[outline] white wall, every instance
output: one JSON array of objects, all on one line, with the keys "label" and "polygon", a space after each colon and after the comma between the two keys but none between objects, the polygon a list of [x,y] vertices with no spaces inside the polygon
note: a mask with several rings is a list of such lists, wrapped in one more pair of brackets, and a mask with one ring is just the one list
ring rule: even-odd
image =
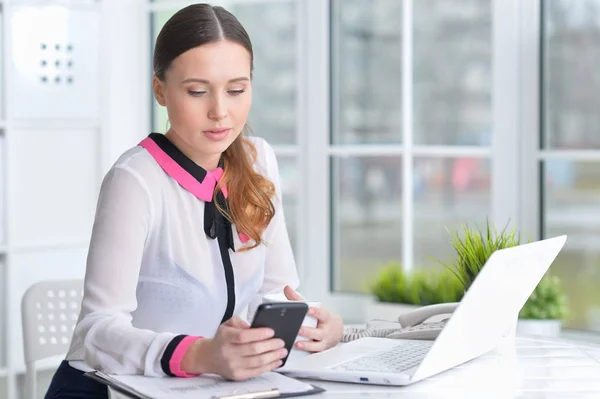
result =
[{"label": "white wall", "polygon": [[144,11],[147,2],[141,0],[102,0],[101,41],[101,54],[102,110],[102,174],[106,172],[123,151],[135,145],[150,132],[149,105],[151,78],[150,45],[148,14]]},{"label": "white wall", "polygon": [[[9,378],[0,378],[0,398],[13,399],[17,397],[15,373],[23,373],[20,319],[20,303],[23,291],[35,281],[53,278],[81,277],[84,272],[88,241],[100,181],[108,169],[125,150],[135,145],[149,133],[150,63],[148,19],[145,0],[101,0],[99,77],[100,85],[100,118],[91,124],[99,122],[100,132],[91,127],[79,128],[77,123],[54,118],[51,124],[27,119],[18,120],[12,113],[11,129],[7,129],[10,147],[5,149],[10,156],[5,162],[6,170],[3,175],[10,184],[0,187],[0,192],[6,189],[10,209],[6,209],[11,240],[4,255],[0,255],[0,272],[4,273],[8,314],[3,316],[1,329],[5,329],[7,342],[0,342],[8,359],[8,368],[4,369],[0,366],[0,375],[6,374]],[[44,191],[44,202],[33,203],[39,197],[26,191],[34,182],[52,186]],[[49,155],[56,153],[51,145],[77,149],[54,159]],[[10,95],[14,82],[9,81],[7,104],[16,98]],[[12,52],[6,48],[7,65],[11,65]],[[27,162],[29,158],[35,160],[34,169]],[[70,168],[75,163],[80,168]],[[40,1],[41,6],[50,2]],[[49,362],[44,368],[55,363]]]}]

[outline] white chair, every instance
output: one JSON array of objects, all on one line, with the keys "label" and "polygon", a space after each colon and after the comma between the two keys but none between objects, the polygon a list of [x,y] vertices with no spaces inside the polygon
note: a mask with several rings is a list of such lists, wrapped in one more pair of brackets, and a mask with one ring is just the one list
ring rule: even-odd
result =
[{"label": "white chair", "polygon": [[35,398],[36,392],[36,362],[47,358],[67,354],[72,333],[79,315],[83,293],[83,280],[79,279],[71,280],[50,280],[38,282],[28,288],[23,297],[21,305],[24,353],[26,369],[25,389],[26,399]]}]

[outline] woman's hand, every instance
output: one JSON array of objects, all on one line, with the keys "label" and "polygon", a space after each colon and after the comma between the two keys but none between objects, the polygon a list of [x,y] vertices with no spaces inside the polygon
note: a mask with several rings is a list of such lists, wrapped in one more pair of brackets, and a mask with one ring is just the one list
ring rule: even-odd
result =
[{"label": "woman's hand", "polygon": [[[316,308],[310,307],[308,313],[309,316],[315,317],[318,321],[316,328],[306,327],[300,327],[299,335],[313,340],[311,341],[301,341],[296,343],[296,348],[312,352],[319,352],[333,347],[338,344],[342,337],[344,328],[341,316],[331,311],[324,307]],[[302,297],[289,286],[285,286],[284,293],[289,300],[304,301]]]},{"label": "woman's hand", "polygon": [[269,328],[251,328],[245,321],[236,316],[221,325],[212,339],[197,339],[182,359],[181,368],[191,374],[209,373],[216,374],[231,380],[243,380],[252,378],[281,366],[282,360],[287,354],[283,340],[273,338],[274,331]]}]

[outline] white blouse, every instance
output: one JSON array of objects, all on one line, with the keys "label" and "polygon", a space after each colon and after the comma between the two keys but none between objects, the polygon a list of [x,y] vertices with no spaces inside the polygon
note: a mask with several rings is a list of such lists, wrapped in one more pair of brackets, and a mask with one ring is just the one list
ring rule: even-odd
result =
[{"label": "white blouse", "polygon": [[[160,361],[167,346],[174,337],[183,334],[213,338],[225,312],[227,304],[227,288],[223,264],[217,240],[207,237],[204,230],[204,202],[183,187],[161,167],[147,149],[137,145],[123,154],[106,175],[102,183],[88,256],[81,312],[66,359],[72,366],[82,370],[96,369],[118,374],[141,374],[149,376],[165,376]],[[261,138],[249,138],[258,151],[254,169],[274,183],[276,192],[273,202],[276,214],[263,234],[265,243],[249,251],[236,251],[244,246],[233,224],[234,251],[229,250],[235,285],[235,314],[247,320],[248,305],[267,294],[281,293],[286,284],[296,289],[299,283],[294,259],[285,223],[277,162],[272,148]]]}]

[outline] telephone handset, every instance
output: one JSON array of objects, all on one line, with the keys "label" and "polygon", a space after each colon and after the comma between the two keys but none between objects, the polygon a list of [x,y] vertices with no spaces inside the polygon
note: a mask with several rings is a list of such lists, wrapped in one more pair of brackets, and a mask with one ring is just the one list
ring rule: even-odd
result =
[{"label": "telephone handset", "polygon": [[449,317],[449,316],[440,321],[432,322],[425,322],[430,318],[447,314],[450,315],[458,307],[458,302],[448,303],[429,305],[400,315],[394,325],[390,326],[389,321],[376,319],[368,322],[366,328],[345,328],[342,342],[348,342],[359,338],[368,337],[407,339],[435,340],[444,327]]}]

